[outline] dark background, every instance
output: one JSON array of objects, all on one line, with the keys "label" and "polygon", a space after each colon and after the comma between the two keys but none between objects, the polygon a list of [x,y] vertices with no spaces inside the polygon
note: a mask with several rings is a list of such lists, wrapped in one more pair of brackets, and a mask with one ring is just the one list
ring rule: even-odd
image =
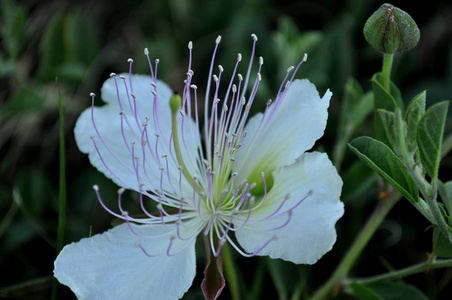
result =
[{"label": "dark background", "polygon": [[[260,1],[256,0],[182,1],[104,1],[26,1],[0,0],[0,218],[0,298],[49,299],[58,219],[58,101],[55,80],[57,76],[65,109],[67,188],[68,194],[66,244],[89,235],[102,232],[111,226],[112,217],[101,208],[92,189],[93,183],[101,186],[106,199],[114,200],[117,187],[89,164],[87,157],[78,151],[73,134],[74,123],[81,112],[90,105],[89,92],[98,92],[109,73],[127,71],[127,58],[134,58],[134,73],[148,73],[142,50],[148,46],[152,57],[160,59],[159,76],[175,90],[181,89],[188,60],[187,42],[194,42],[194,70],[198,87],[202,92],[215,39],[219,34],[223,36],[218,61],[230,72],[239,51],[247,61],[252,44],[250,34],[255,32],[259,38],[257,53],[265,58],[262,83],[255,108],[259,111],[277,90],[288,66],[298,63],[305,51],[309,54],[308,62],[304,64],[297,77],[311,79],[322,94],[328,87],[334,92],[326,134],[315,146],[331,155],[336,138],[336,131],[344,85],[348,78],[355,77],[365,90],[370,90],[372,74],[380,70],[382,55],[365,43],[362,31],[365,21],[384,1]],[[396,1],[391,3],[409,13],[421,29],[421,40],[416,48],[395,58],[392,78],[401,90],[406,103],[419,92],[427,90],[427,106],[452,97],[452,5],[449,0],[428,2]],[[309,295],[327,279],[355,237],[377,202],[380,186],[371,171],[365,172],[367,181],[346,177],[347,170],[358,159],[348,150],[341,172],[345,182],[343,199],[346,205],[345,216],[337,223],[338,239],[332,251],[313,266],[299,266],[263,258],[246,259],[235,254],[235,261],[240,267],[242,290],[250,289],[256,270],[264,270],[260,294],[263,300],[279,296],[270,270],[275,267],[283,271],[285,286],[289,295],[295,284],[304,281],[303,296]],[[362,254],[351,275],[361,277],[383,273],[391,266],[397,269],[424,261],[432,250],[430,224],[403,198],[389,215]],[[452,269],[430,271],[406,278],[404,282],[415,285],[431,299],[446,299],[452,290],[447,288],[452,278]],[[186,299],[200,298],[200,284],[205,263],[201,246],[198,251],[198,275]],[[451,180],[452,159],[450,155],[442,161],[440,180]],[[372,121],[369,117],[357,135],[372,135]],[[68,288],[60,286],[58,298],[72,297]],[[449,119],[445,132],[450,134],[452,125]],[[337,299],[350,297],[341,292]],[[229,298],[227,288],[222,298]]]}]

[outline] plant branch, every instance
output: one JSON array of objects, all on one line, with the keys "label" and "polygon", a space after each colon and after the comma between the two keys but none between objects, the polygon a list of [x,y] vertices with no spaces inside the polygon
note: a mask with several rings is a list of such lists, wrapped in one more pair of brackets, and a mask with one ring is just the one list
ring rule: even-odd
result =
[{"label": "plant branch", "polygon": [[404,268],[399,270],[395,270],[387,273],[369,277],[367,278],[361,278],[351,279],[347,280],[347,284],[354,282],[365,284],[370,284],[385,281],[399,279],[411,275],[432,269],[450,267],[452,267],[452,259],[444,259],[442,260],[426,261],[415,265]]},{"label": "plant branch", "polygon": [[312,300],[316,300],[325,299],[337,284],[346,277],[359,256],[369,241],[389,212],[401,197],[399,192],[394,191],[389,197],[382,199],[375,209],[362,230],[328,281],[313,295]]}]

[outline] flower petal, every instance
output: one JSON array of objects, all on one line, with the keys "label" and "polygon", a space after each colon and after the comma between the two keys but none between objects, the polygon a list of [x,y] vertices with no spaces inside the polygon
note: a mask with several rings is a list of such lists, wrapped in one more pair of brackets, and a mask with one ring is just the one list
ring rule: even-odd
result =
[{"label": "flower petal", "polygon": [[[172,142],[171,114],[168,102],[172,94],[168,86],[159,80],[156,84],[158,98],[151,93],[151,77],[142,75],[132,75],[133,95],[128,97],[123,83],[129,83],[128,79],[122,80],[119,74],[113,78],[109,78],[102,87],[102,98],[107,104],[101,107],[90,108],[85,110],[78,119],[74,131],[77,144],[82,152],[89,154],[90,163],[120,186],[139,191],[140,184],[145,183],[144,190],[160,190],[160,183],[165,191],[171,191],[178,196],[179,176],[178,163],[175,157]],[[182,122],[182,116],[179,116],[179,131],[183,125],[183,133],[179,134],[182,147],[181,151],[189,171],[196,176],[197,172],[196,168],[198,156],[199,132],[193,121],[187,116]],[[182,187],[185,193],[191,193],[191,187],[183,178]],[[117,96],[115,79],[118,85],[119,101]],[[131,94],[130,85],[126,91]],[[93,125],[92,114],[93,113],[95,126]],[[127,74],[123,75],[128,78]]]},{"label": "flower petal", "polygon": [[[303,154],[294,164],[281,168],[274,173],[274,184],[263,204],[256,210],[252,212],[249,222],[240,230],[235,233],[239,242],[245,250],[251,253],[255,253],[266,243],[276,235],[277,239],[269,243],[258,255],[268,255],[273,258],[279,258],[299,264],[313,264],[327,252],[331,249],[336,239],[335,223],[344,213],[343,203],[339,201],[342,185],[342,181],[327,155],[323,153],[314,152]],[[279,207],[286,195],[291,195],[274,217],[263,220]],[[283,213],[293,209],[292,216],[288,213]],[[271,230],[281,226],[283,228],[276,230]],[[306,198],[297,206],[304,197]],[[283,226],[290,219],[289,223]],[[309,196],[309,191],[313,192]]]},{"label": "flower petal", "polygon": [[[144,239],[131,233],[127,224],[123,224],[104,233],[96,235],[90,238],[85,238],[78,242],[65,246],[55,261],[54,276],[63,284],[69,286],[79,299],[176,299],[181,298],[191,285],[196,272],[195,251],[195,238],[183,243],[179,240],[174,240],[175,247],[180,247],[178,251],[182,251],[174,256],[166,256],[166,250],[168,246],[171,232],[169,228],[159,225],[148,225],[142,226],[132,225],[135,231],[143,235],[157,235],[169,233],[160,238]],[[147,257],[137,245],[138,241],[147,251],[155,253],[164,252],[159,257]]]},{"label": "flower petal", "polygon": [[327,110],[332,93],[328,90],[321,99],[315,85],[306,80],[295,80],[289,88],[286,95],[271,117],[273,104],[266,113],[261,130],[256,134],[264,114],[259,114],[250,119],[245,129],[247,133],[236,159],[235,170],[239,174],[238,181],[252,177],[257,180],[261,172],[269,173],[281,166],[291,164],[303,153],[312,148],[316,140],[322,136],[325,128],[328,114]]}]

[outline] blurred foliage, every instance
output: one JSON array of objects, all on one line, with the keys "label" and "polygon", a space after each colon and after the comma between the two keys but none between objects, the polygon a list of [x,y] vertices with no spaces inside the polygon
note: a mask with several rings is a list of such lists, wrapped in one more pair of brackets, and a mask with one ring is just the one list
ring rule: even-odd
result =
[{"label": "blurred foliage", "polygon": [[[47,0],[0,0],[0,268],[9,274],[0,280],[0,296],[28,299],[48,299],[50,292],[48,276],[52,274],[55,252],[58,206],[58,103],[54,81],[58,77],[65,109],[68,194],[66,243],[72,242],[110,227],[111,218],[98,204],[92,189],[93,184],[101,185],[105,199],[115,200],[117,187],[89,164],[87,157],[78,151],[72,132],[77,117],[90,103],[89,91],[97,93],[110,72],[128,71],[128,57],[134,58],[134,73],[149,73],[142,49],[148,47],[152,58],[160,58],[159,75],[175,90],[181,89],[188,62],[187,41],[192,40],[194,44],[193,69],[195,73],[195,83],[203,90],[216,35],[222,34],[223,38],[217,61],[230,73],[239,51],[247,62],[251,49],[251,33],[258,34],[257,54],[264,57],[263,76],[256,109],[262,109],[268,99],[274,97],[289,65],[297,65],[306,52],[309,60],[299,70],[298,77],[308,78],[316,84],[322,95],[328,88],[334,92],[326,134],[317,144],[333,156],[334,146],[359,135],[370,135],[373,125],[367,106],[357,107],[347,85],[366,91],[371,90],[371,75],[381,69],[381,55],[365,43],[362,31],[366,18],[384,2],[351,0],[338,1],[210,0],[191,1]],[[244,259],[234,252],[234,258],[241,265],[241,289],[253,298],[304,298],[324,282],[348,247],[379,197],[380,187],[375,175],[358,161],[349,150],[343,154],[341,173],[344,180],[343,200],[346,204],[346,215],[338,222],[338,241],[332,250],[314,266],[298,266],[278,260]],[[406,10],[416,20],[421,31],[421,41],[414,50],[396,57],[393,72],[393,80],[401,90],[403,99],[411,99],[423,90],[428,88],[430,106],[452,96],[452,6],[448,0],[430,2],[392,1],[394,5]],[[388,269],[383,259],[400,268],[426,259],[425,252],[432,252],[432,230],[426,230],[430,224],[419,217],[407,200],[397,205],[361,257],[352,274],[359,276],[375,275]],[[419,288],[431,299],[439,299],[450,293],[451,270],[434,270],[409,277],[403,287],[409,295],[417,295]],[[366,295],[372,294],[378,299],[384,296],[387,285],[372,286],[353,287]],[[443,160],[439,178],[445,182],[451,180],[452,159],[450,155]],[[198,299],[201,276],[197,276],[185,299]],[[445,132],[451,132],[450,109]],[[68,289],[61,287],[61,295],[72,295]],[[344,300],[349,296],[341,292],[335,298]],[[201,266],[205,261],[201,256],[197,261]],[[254,281],[261,283],[260,288],[253,285]]]}]

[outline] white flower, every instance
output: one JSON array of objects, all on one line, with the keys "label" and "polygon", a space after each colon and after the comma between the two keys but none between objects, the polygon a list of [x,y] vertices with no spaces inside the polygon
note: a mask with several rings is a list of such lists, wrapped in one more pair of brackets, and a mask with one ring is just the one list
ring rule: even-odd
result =
[{"label": "white flower", "polygon": [[[237,73],[242,56],[238,55],[236,64],[229,78],[225,79],[222,66],[213,74],[215,57],[220,38],[216,40],[203,109],[199,107],[197,88],[193,83],[194,74],[191,68],[191,53],[193,46],[189,43],[190,61],[181,97],[175,96],[168,86],[156,78],[159,60],[152,64],[145,49],[152,76],[126,74],[120,75],[112,74],[102,87],[102,97],[106,105],[85,110],[76,123],[75,137],[81,151],[88,154],[91,164],[120,186],[117,212],[110,210],[103,201],[96,185],[95,190],[101,205],[114,216],[123,219],[125,223],[106,232],[66,246],[55,261],[55,277],[70,288],[81,299],[174,299],[182,297],[191,285],[195,274],[195,243],[197,235],[205,235],[210,242],[211,250],[215,256],[220,255],[223,244],[228,243],[244,256],[267,255],[300,264],[313,264],[331,249],[336,239],[335,223],[343,214],[343,204],[339,201],[342,181],[325,153],[307,152],[323,134],[326,124],[329,101],[332,94],[329,90],[321,99],[315,87],[307,80],[294,80],[295,73],[306,58],[295,68],[289,68],[274,101],[268,101],[265,111],[249,118],[249,111],[254,102],[261,78],[260,71],[264,59],[259,58],[257,76],[251,75],[254,52],[257,37],[252,35],[254,43],[251,57],[245,77]],[[133,218],[123,208],[122,193],[124,189],[136,190],[139,196],[139,205],[146,218]],[[129,59],[131,71],[133,61]]]}]

